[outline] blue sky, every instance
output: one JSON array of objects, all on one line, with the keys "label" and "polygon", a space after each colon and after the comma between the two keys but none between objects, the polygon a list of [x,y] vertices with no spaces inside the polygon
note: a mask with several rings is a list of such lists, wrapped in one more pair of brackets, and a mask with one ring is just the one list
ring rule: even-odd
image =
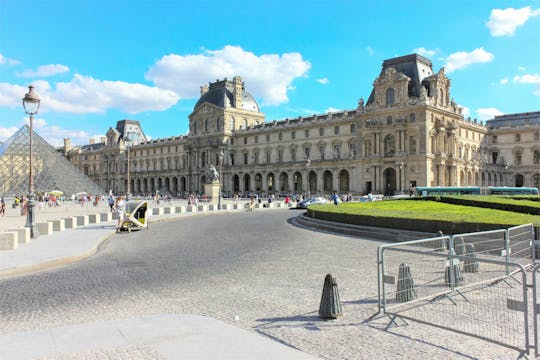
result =
[{"label": "blue sky", "polygon": [[140,120],[146,134],[153,139],[188,133],[188,118],[199,95],[200,86],[209,82],[238,75],[243,77],[247,90],[255,96],[269,121],[354,108],[361,97],[368,99],[374,80],[379,74],[383,60],[416,52],[432,60],[434,71],[444,67],[452,82],[451,95],[470,117],[485,121],[495,115],[540,110],[540,0],[526,1],[467,0],[439,1],[417,0],[325,1],[178,1],[0,0],[0,141],[5,140],[27,121],[20,101],[32,83],[42,100],[41,110],[35,118],[36,131],[53,145],[61,145],[63,137],[70,137],[75,144],[87,144],[90,138],[105,134],[120,119]]}]

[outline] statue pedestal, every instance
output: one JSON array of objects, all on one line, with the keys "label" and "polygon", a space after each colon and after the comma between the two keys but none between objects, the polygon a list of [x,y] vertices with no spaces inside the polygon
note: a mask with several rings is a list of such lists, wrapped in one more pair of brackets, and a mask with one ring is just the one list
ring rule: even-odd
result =
[{"label": "statue pedestal", "polygon": [[205,194],[210,203],[215,204],[219,203],[218,202],[220,190],[220,183],[219,181],[215,181],[211,183],[204,184],[204,188]]}]

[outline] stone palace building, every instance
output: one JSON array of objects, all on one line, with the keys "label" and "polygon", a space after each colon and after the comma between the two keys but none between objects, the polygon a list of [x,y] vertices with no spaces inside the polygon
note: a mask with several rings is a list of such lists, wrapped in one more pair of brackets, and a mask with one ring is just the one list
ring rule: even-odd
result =
[{"label": "stone palace building", "polygon": [[385,60],[367,101],[360,99],[355,109],[281,120],[266,121],[263,113],[239,76],[201,86],[200,97],[189,116],[189,134],[147,141],[139,121],[119,120],[115,128],[110,128],[102,142],[73,147],[66,138],[62,152],[106,191],[117,193],[165,193],[178,194],[203,192],[209,166],[213,164],[221,175],[224,193],[292,194],[369,193],[395,194],[404,193],[417,186],[540,186],[540,112],[499,116],[485,124],[465,118],[451,95],[451,83],[443,69],[433,73],[431,61],[415,54]]}]

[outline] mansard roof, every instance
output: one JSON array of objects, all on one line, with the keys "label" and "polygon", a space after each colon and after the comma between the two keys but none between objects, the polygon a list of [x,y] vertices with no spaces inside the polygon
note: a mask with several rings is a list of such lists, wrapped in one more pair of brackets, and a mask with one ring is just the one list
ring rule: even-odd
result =
[{"label": "mansard roof", "polygon": [[[379,76],[383,75],[388,68],[394,68],[398,73],[402,73],[411,79],[409,86],[409,96],[416,97],[420,97],[422,84],[422,81],[428,77],[434,74],[432,68],[432,64],[430,60],[418,54],[411,54],[404,56],[388,59],[383,62],[383,66]],[[371,104],[374,100],[374,89],[373,89],[368,100],[367,105]]]},{"label": "mansard roof", "polygon": [[[235,108],[237,107],[234,101],[234,86],[232,82],[225,79],[224,80],[215,82],[209,84],[209,88],[207,92],[203,94],[194,106],[194,111],[205,102],[215,105],[222,108],[231,107]],[[252,95],[244,89],[242,89],[242,109],[252,111],[260,112],[258,104]]]}]

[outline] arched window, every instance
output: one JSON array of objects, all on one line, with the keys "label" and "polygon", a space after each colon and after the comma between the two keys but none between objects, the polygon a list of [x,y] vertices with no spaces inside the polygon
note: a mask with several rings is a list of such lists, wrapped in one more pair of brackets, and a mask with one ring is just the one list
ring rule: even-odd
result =
[{"label": "arched window", "polygon": [[235,130],[235,118],[233,117],[231,117],[230,122],[230,130]]},{"label": "arched window", "polygon": [[218,118],[216,120],[216,125],[217,131],[221,131],[222,129],[221,124],[221,120],[222,119]]},{"label": "arched window", "polygon": [[246,129],[247,129],[248,125],[248,120],[245,118],[244,117],[243,124],[243,128]]},{"label": "arched window", "polygon": [[388,88],[386,92],[386,105],[393,105],[395,101],[394,96],[394,89],[392,88]]},{"label": "arched window", "polygon": [[205,132],[209,132],[209,119],[206,119],[205,122]]}]

